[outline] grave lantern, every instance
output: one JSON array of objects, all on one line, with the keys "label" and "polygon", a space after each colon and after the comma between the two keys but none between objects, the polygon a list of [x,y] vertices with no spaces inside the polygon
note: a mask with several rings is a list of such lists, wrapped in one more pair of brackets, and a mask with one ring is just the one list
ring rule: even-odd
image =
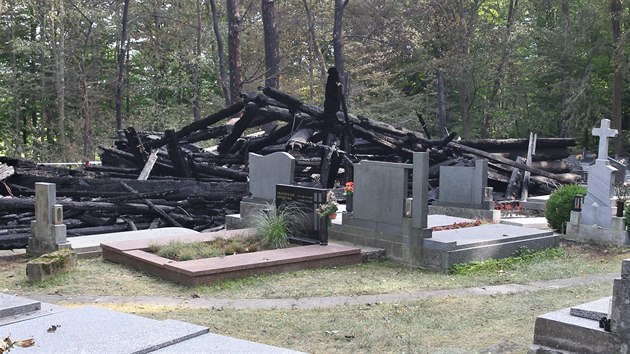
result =
[{"label": "grave lantern", "polygon": [[582,195],[575,195],[574,198],[574,206],[573,210],[576,211],[581,211],[584,200],[584,196]]}]

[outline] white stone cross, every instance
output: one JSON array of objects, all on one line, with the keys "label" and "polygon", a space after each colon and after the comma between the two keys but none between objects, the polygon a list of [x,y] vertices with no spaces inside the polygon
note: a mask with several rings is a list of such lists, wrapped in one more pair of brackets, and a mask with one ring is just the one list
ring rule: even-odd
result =
[{"label": "white stone cross", "polygon": [[608,138],[617,136],[618,132],[617,129],[610,129],[610,119],[602,119],[601,124],[599,128],[592,128],[592,136],[599,136],[599,143],[598,154],[597,159],[607,161],[608,159]]}]

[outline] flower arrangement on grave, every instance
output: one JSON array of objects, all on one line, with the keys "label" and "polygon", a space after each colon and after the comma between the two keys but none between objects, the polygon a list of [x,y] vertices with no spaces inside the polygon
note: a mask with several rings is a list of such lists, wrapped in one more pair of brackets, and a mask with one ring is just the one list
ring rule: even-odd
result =
[{"label": "flower arrangement on grave", "polygon": [[317,214],[321,217],[327,219],[327,224],[330,226],[332,223],[332,219],[336,218],[336,213],[338,209],[338,204],[335,196],[332,191],[328,191],[326,198],[326,203],[320,205],[316,210]]},{"label": "flower arrangement on grave", "polygon": [[348,182],[346,182],[344,188],[343,187],[344,195],[348,196],[352,196],[354,191],[354,182],[350,181]]}]

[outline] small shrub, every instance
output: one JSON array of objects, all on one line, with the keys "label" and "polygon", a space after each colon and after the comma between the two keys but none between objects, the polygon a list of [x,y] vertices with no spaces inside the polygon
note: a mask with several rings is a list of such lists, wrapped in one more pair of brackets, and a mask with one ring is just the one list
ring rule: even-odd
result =
[{"label": "small shrub", "polygon": [[577,195],[585,195],[587,191],[586,187],[577,185],[566,185],[553,192],[546,205],[545,214],[549,227],[557,231],[565,233],[565,225],[570,219],[570,213],[574,205],[574,197]]},{"label": "small shrub", "polygon": [[267,209],[256,215],[254,221],[255,227],[266,245],[271,248],[282,248],[287,246],[289,242],[289,237],[295,234],[299,225],[305,218],[305,214],[296,204],[288,203],[278,208],[275,204],[268,204]]}]

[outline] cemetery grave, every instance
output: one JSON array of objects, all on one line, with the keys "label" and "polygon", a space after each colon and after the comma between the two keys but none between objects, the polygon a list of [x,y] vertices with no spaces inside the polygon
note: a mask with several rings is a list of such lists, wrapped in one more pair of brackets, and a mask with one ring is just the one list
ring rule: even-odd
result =
[{"label": "cemetery grave", "polygon": [[623,215],[616,215],[617,206],[613,206],[614,183],[618,174],[625,180],[625,168],[621,171],[615,168],[608,157],[608,138],[618,135],[617,129],[611,129],[609,119],[603,119],[599,128],[592,128],[592,134],[599,137],[599,148],[597,158],[594,164],[588,167],[587,192],[580,209],[572,211],[570,221],[566,226],[566,237],[582,242],[591,242],[620,245],[630,245],[630,239],[627,232]]},{"label": "cemetery grave", "polygon": [[213,353],[224,352],[288,353],[299,353],[294,351],[211,333],[207,327],[174,320],[156,320],[95,307],[66,308],[42,302],[0,293],[0,329],[5,339],[7,335],[14,340],[30,340],[32,345],[27,348],[12,348],[10,352],[39,354],[52,353],[166,353]]},{"label": "cemetery grave", "polygon": [[[528,162],[517,157],[528,155],[529,139],[477,140],[454,142],[455,134],[441,140],[431,140],[426,132],[415,132],[342,111],[330,120],[325,120],[323,110],[278,90],[264,88],[261,92],[244,94],[242,101],[174,131],[158,132],[136,132],[132,126],[124,131],[125,139],[116,141],[115,148],[100,146],[102,166],[85,166],[75,169],[38,165],[32,162],[5,157],[0,158],[0,179],[5,183],[0,190],[8,198],[0,198],[0,249],[25,248],[29,235],[30,223],[34,218],[34,182],[56,183],[58,203],[63,206],[68,237],[165,227],[183,227],[199,231],[216,231],[230,223],[226,215],[238,214],[242,207],[241,200],[249,195],[247,180],[252,177],[252,156],[264,156],[286,151],[295,159],[293,182],[309,187],[330,188],[352,180],[353,166],[361,161],[371,160],[402,163],[410,163],[414,152],[427,152],[429,156],[428,186],[435,190],[440,185],[440,168],[475,165],[474,158],[487,160],[487,186],[494,189],[493,199],[511,198],[526,186],[530,195],[547,194],[560,184],[577,182],[580,176],[570,173],[571,165],[561,160],[569,156],[574,139],[537,138],[537,151]],[[271,122],[276,123],[276,129],[262,135],[248,136],[245,131]],[[221,139],[215,151],[205,151],[193,144],[211,139]],[[532,176],[527,183],[523,183],[523,171],[529,171]],[[235,116],[240,118],[221,125],[222,121]]]},{"label": "cemetery grave", "polygon": [[630,258],[622,261],[620,277],[614,280],[612,297],[608,297],[576,306],[559,310],[542,315],[536,319],[534,341],[529,353],[538,354],[561,351],[587,354],[606,353],[627,353],[630,345],[630,301]]}]

